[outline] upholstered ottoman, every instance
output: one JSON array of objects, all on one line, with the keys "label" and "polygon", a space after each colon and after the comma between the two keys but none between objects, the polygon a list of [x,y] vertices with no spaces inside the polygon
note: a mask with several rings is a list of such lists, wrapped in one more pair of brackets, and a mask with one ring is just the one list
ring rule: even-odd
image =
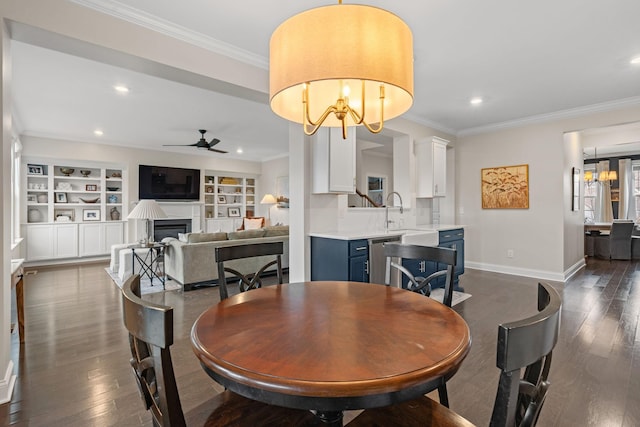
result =
[{"label": "upholstered ottoman", "polygon": [[[136,253],[143,258],[149,250],[148,248],[140,248],[138,243],[130,243],[126,244],[112,245],[111,250],[111,258],[110,269],[122,283],[133,274],[133,256],[131,248],[136,247]],[[135,269],[136,273],[141,271],[141,266],[139,260],[136,260]]]}]

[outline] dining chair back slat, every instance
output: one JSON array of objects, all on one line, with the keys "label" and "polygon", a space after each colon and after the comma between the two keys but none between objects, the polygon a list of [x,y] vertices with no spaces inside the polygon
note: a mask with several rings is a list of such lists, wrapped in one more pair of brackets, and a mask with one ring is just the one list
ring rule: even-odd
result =
[{"label": "dining chair back slat", "polygon": [[[262,287],[262,277],[269,268],[275,265],[278,283],[283,284],[282,260],[282,256],[284,252],[284,247],[283,242],[269,242],[256,244],[216,247],[215,254],[218,271],[218,280],[220,295],[220,300],[228,299],[228,282],[230,277],[234,277],[238,279],[240,292],[244,292],[256,288]],[[249,273],[243,273],[225,264],[225,262],[254,257],[261,257],[265,259],[259,266],[257,271]]]}]

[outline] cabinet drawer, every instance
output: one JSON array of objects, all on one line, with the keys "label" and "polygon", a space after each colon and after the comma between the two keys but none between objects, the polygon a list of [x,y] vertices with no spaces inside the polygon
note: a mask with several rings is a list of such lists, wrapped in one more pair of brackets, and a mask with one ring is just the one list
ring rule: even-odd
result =
[{"label": "cabinet drawer", "polygon": [[459,240],[464,238],[464,229],[460,229],[448,230],[439,232],[439,242],[440,244],[456,240]]},{"label": "cabinet drawer", "polygon": [[349,256],[367,255],[368,251],[368,242],[365,238],[361,240],[357,240],[349,241]]}]

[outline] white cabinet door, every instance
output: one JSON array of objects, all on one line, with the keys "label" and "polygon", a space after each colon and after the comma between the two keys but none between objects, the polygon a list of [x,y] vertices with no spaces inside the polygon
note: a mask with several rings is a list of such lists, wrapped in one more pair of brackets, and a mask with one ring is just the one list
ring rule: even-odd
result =
[{"label": "white cabinet door", "polygon": [[119,222],[104,222],[106,223],[80,224],[79,232],[80,256],[92,256],[108,254],[112,245],[123,243],[123,223]]},{"label": "white cabinet door", "polygon": [[77,224],[48,224],[44,225],[27,225],[27,257],[28,261],[61,258],[70,258],[78,256],[78,228]]},{"label": "white cabinet door", "polygon": [[446,149],[448,141],[435,137],[431,137],[416,142],[415,146],[417,187],[416,197],[432,198],[433,197],[442,197],[446,195]]},{"label": "white cabinet door", "polygon": [[124,223],[120,222],[108,222],[104,223],[105,235],[104,241],[105,241],[104,253],[106,254],[110,253],[111,247],[112,245],[124,243]]},{"label": "white cabinet door", "polygon": [[104,253],[105,243],[105,238],[104,227],[102,223],[96,223],[92,224],[80,224],[79,236],[80,256],[94,256]]},{"label": "white cabinet door", "polygon": [[69,258],[78,256],[78,226],[75,224],[52,224],[53,229],[55,249],[55,258]]},{"label": "white cabinet door", "polygon": [[356,167],[355,163],[356,153],[356,147],[355,128],[349,128],[348,137],[345,141],[342,137],[342,130],[338,128],[320,128],[317,133],[312,145],[312,165],[313,173],[312,192],[317,194],[334,193],[355,193],[355,179]]},{"label": "white cabinet door", "polygon": [[52,225],[27,225],[27,255],[26,257],[28,261],[54,258],[54,249],[53,230]]},{"label": "white cabinet door", "polygon": [[237,230],[242,224],[242,219],[226,218],[228,219],[206,219],[206,232],[210,233],[223,232],[233,232]]},{"label": "white cabinet door", "polygon": [[446,165],[447,161],[446,156],[447,145],[440,142],[433,142],[433,189],[434,197],[442,197],[446,196]]}]

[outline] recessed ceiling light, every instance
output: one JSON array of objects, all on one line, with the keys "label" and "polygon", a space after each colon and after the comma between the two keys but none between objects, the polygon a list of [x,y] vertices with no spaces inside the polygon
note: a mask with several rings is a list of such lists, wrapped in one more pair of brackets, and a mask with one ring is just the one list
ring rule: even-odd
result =
[{"label": "recessed ceiling light", "polygon": [[238,148],[236,151],[236,153],[240,154],[244,153],[243,152],[242,148]]},{"label": "recessed ceiling light", "polygon": [[640,65],[640,56],[638,56],[633,58],[632,58],[630,62],[631,64],[636,65]]},{"label": "recessed ceiling light", "polygon": [[480,97],[475,97],[470,100],[470,104],[474,105],[478,105],[482,103],[483,101],[484,100]]},{"label": "recessed ceiling light", "polygon": [[103,131],[99,129],[95,129],[97,130],[94,130],[94,135],[98,136],[102,136],[103,135]]},{"label": "recessed ceiling light", "polygon": [[122,93],[127,93],[129,92],[129,88],[125,86],[121,85],[118,85],[114,86],[114,88],[117,92]]}]

